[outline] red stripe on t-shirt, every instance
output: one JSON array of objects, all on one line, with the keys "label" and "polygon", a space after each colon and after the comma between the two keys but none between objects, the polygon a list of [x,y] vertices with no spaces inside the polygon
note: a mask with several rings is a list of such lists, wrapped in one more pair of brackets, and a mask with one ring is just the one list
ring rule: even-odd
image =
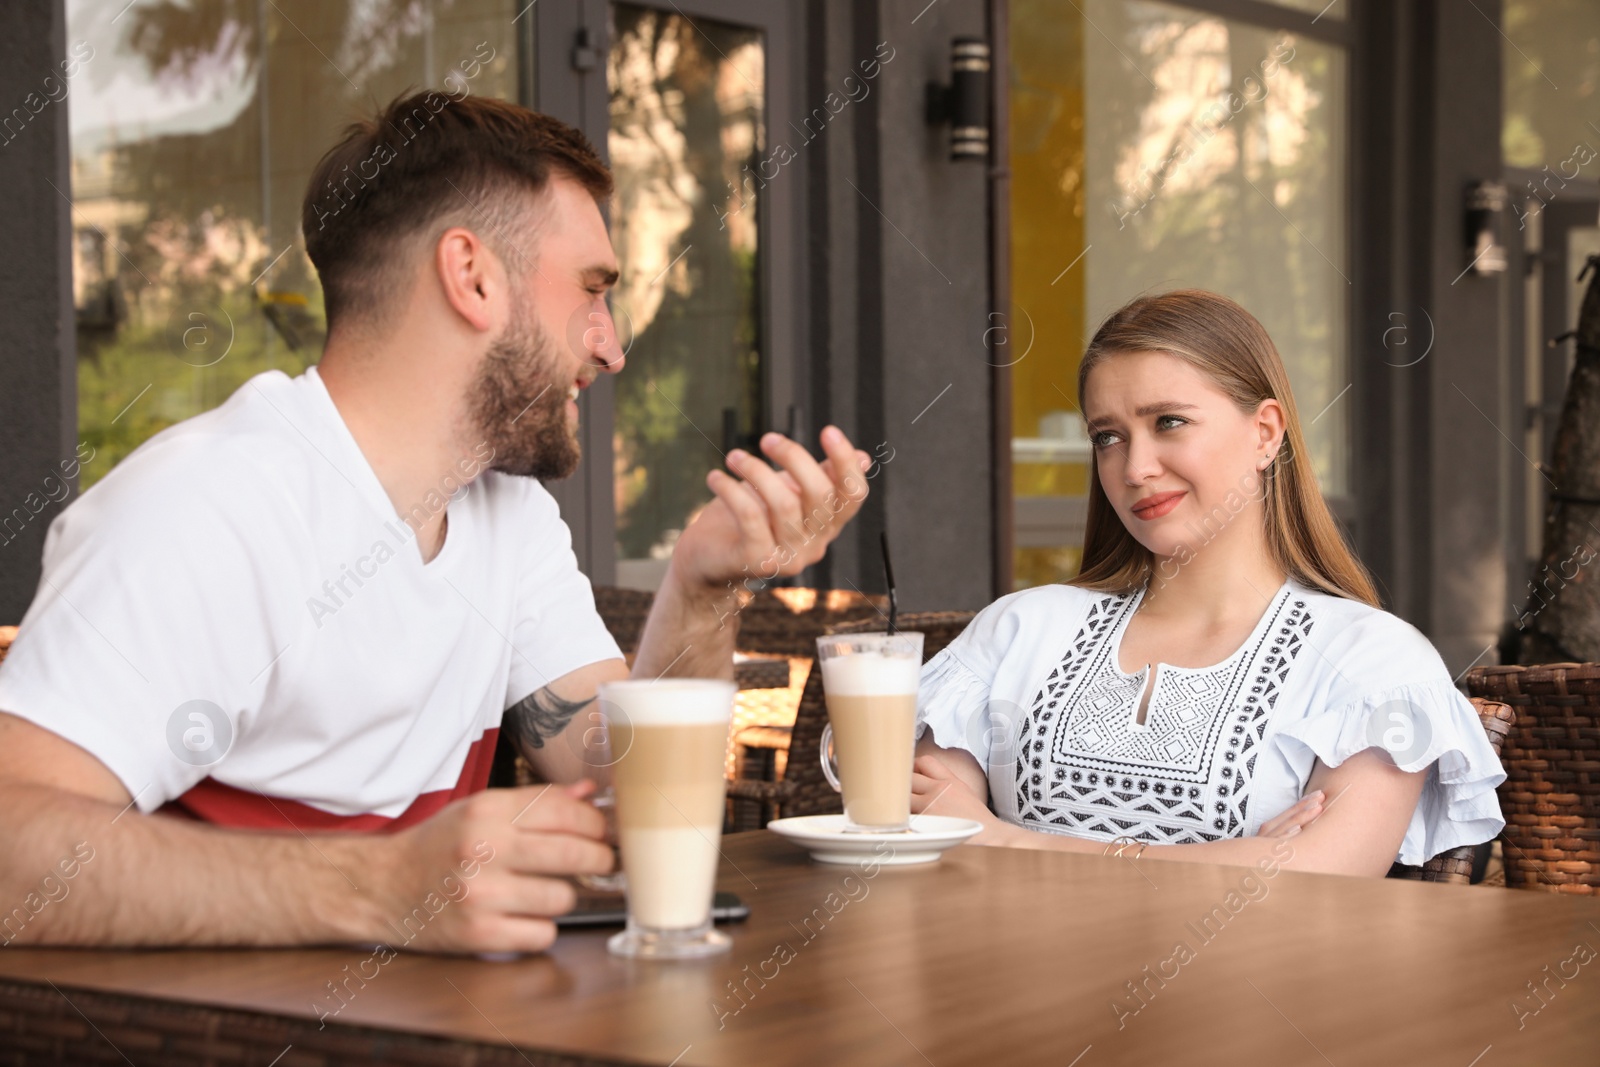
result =
[{"label": "red stripe on t-shirt", "polygon": [[387,832],[403,829],[431,817],[451,802],[486,789],[500,728],[489,728],[470,746],[455,787],[419,794],[400,816],[390,817],[371,813],[347,816],[333,814],[292,799],[271,796],[230,786],[209,777],[158,810],[163,814],[184,816],[203,822],[234,829]]}]

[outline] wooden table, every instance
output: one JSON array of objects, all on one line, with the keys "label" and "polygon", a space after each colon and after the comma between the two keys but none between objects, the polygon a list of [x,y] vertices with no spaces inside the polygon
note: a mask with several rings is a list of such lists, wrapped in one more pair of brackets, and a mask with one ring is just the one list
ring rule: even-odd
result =
[{"label": "wooden table", "polygon": [[[933,867],[856,870],[815,865],[775,835],[760,831],[727,839],[721,885],[744,896],[753,917],[732,927],[733,954],[711,963],[656,964],[610,958],[601,931],[564,935],[551,954],[505,963],[402,955],[379,967],[356,950],[131,952],[0,949],[0,1060],[6,1063],[99,1062],[146,1064],[615,1064],[1042,1064],[1077,1065],[1437,1064],[1447,1067],[1600,1063],[1600,958],[1574,962],[1575,945],[1600,950],[1600,901],[1528,892],[1280,872],[1269,880],[1244,868],[962,847]],[[372,975],[319,1030],[317,1005],[331,1011],[327,984],[362,969]],[[1541,1009],[1527,982],[1548,989]]]}]

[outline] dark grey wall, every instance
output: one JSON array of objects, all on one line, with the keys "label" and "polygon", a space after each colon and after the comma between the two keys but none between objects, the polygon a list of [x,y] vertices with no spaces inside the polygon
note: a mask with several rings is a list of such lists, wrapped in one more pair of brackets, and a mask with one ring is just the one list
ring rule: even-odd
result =
[{"label": "dark grey wall", "polygon": [[62,1],[9,5],[6,32],[0,35],[0,123],[10,120],[0,138],[0,289],[0,522],[0,625],[19,622],[38,584],[43,541],[49,522],[59,510],[61,462],[73,455],[76,426],[75,336],[71,290],[68,115],[69,98],[51,103],[49,95],[61,96],[61,63],[66,54],[64,6]]},{"label": "dark grey wall", "polygon": [[813,407],[819,419],[837,422],[863,448],[888,459],[872,482],[873,493],[857,522],[833,550],[829,585],[882,589],[877,537],[888,528],[902,610],[978,608],[993,600],[993,482],[991,376],[983,340],[990,300],[988,167],[948,161],[948,130],[925,123],[924,86],[928,80],[948,81],[950,38],[987,32],[984,0],[886,0],[852,3],[829,0],[813,12],[808,31],[821,62],[808,76],[802,110],[809,110],[883,46],[894,51],[865,99],[847,110],[811,146],[813,265],[814,334]]},{"label": "dark grey wall", "polygon": [[[1501,179],[1502,77],[1503,40],[1488,20],[1502,17],[1499,2],[1483,5],[1488,18],[1449,2],[1434,5],[1434,87],[1442,119],[1433,123],[1431,208],[1434,233],[1429,259],[1429,303],[1437,309],[1438,343],[1430,368],[1430,395],[1434,411],[1428,492],[1431,514],[1427,528],[1432,575],[1427,604],[1430,637],[1456,672],[1481,655],[1490,662],[1504,621],[1507,580],[1507,525],[1513,513],[1507,491],[1510,462],[1522,462],[1511,443],[1524,430],[1520,403],[1514,407],[1506,387],[1511,359],[1504,323],[1508,275],[1461,274],[1470,261],[1463,239],[1463,190],[1471,181]],[[1509,237],[1503,216],[1499,240]]]},{"label": "dark grey wall", "polygon": [[[1357,163],[1353,257],[1357,287],[1354,341],[1359,405],[1354,440],[1360,533],[1358,549],[1380,582],[1386,607],[1428,633],[1454,674],[1474,661],[1495,663],[1493,646],[1504,623],[1512,546],[1508,523],[1522,521],[1511,496],[1525,462],[1511,441],[1521,437],[1520,366],[1506,331],[1509,276],[1461,273],[1471,259],[1463,247],[1463,193],[1469,183],[1501,176],[1501,3],[1485,0],[1478,8],[1433,0],[1364,4],[1355,55],[1353,146]],[[1514,236],[1502,218],[1501,242]],[[1431,339],[1427,357],[1409,364]]]}]

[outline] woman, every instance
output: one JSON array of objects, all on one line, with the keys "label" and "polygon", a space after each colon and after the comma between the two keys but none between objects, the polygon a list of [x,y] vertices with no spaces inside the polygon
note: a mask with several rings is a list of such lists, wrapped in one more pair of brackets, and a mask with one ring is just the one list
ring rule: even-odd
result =
[{"label": "woman", "polygon": [[1107,319],[1084,355],[1077,384],[1093,452],[1083,566],[1072,583],[1024,590],[991,605],[922,671],[913,809],[978,819],[986,826],[976,843],[1100,854],[1115,840],[1125,856],[1251,865],[1282,857],[1280,837],[1295,834],[1292,869],[1383,876],[1395,861],[1416,865],[1449,848],[1491,840],[1504,825],[1494,790],[1505,776],[1474,713],[1430,643],[1411,626],[1380,609],[1371,579],[1343,542],[1316,485],[1284,366],[1269,336],[1247,311],[1217,294],[1190,290],[1137,299]]}]

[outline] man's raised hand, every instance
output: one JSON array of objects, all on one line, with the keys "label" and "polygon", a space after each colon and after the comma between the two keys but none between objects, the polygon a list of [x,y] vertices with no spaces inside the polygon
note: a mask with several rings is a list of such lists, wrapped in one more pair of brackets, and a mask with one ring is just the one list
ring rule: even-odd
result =
[{"label": "man's raised hand", "polygon": [[726,456],[728,471],[714,470],[707,475],[707,485],[716,496],[686,529],[674,551],[673,564],[685,580],[715,587],[736,579],[772,579],[796,574],[822,558],[828,545],[859,510],[869,491],[864,473],[870,466],[870,456],[854,447],[842,431],[830,425],[819,437],[827,458],[819,464],[801,445],[775,432],[761,438],[761,451],[779,468],[775,470],[760,458],[737,449]]}]

